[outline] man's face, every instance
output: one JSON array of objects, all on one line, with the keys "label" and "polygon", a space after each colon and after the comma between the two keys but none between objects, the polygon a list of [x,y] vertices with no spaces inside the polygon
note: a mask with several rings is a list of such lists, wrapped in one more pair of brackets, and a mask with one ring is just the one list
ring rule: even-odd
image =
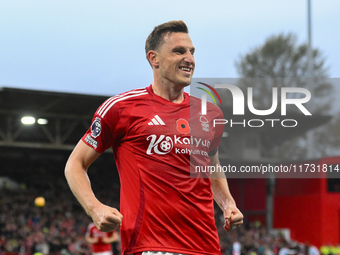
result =
[{"label": "man's face", "polygon": [[160,47],[158,51],[159,57],[159,69],[162,81],[167,83],[169,82],[177,86],[181,86],[183,87],[187,86],[191,83],[191,79],[193,75],[195,65],[194,54],[195,49],[190,38],[188,34],[184,33],[171,33],[170,36],[167,33],[164,38],[164,43]]}]

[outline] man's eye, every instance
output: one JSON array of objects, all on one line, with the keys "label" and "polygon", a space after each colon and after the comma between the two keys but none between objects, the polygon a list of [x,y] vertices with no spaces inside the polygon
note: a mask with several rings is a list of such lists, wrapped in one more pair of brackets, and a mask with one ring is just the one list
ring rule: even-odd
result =
[{"label": "man's eye", "polygon": [[185,54],[185,49],[179,48],[175,49],[172,51],[177,54]]}]

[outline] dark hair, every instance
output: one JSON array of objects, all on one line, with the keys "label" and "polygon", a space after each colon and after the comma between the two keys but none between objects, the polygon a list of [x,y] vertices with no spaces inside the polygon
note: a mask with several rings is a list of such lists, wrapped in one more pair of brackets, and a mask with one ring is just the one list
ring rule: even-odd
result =
[{"label": "dark hair", "polygon": [[177,20],[179,21],[170,21],[166,23],[161,24],[155,27],[148,37],[147,37],[145,45],[145,49],[147,60],[148,58],[148,52],[151,50],[155,50],[164,43],[164,36],[167,34],[171,35],[170,34],[174,32],[189,33],[188,29],[186,25],[182,20]]}]

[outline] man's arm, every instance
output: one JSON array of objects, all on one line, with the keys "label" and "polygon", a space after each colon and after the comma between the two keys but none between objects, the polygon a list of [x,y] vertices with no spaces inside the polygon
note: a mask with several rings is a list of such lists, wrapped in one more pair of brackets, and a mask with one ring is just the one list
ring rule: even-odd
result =
[{"label": "man's arm", "polygon": [[103,237],[103,242],[106,243],[110,243],[118,241],[119,237],[117,232],[115,231],[108,237]]},{"label": "man's arm", "polygon": [[89,244],[94,244],[98,242],[98,237],[92,237],[87,233],[86,232],[85,238],[86,242],[91,243]]},{"label": "man's arm", "polygon": [[[235,228],[240,227],[243,223],[243,215],[236,206],[236,204],[229,190],[227,180],[223,172],[213,172],[210,176],[211,181],[211,185],[214,197],[214,199],[224,213],[224,218],[226,223],[225,228],[228,231]],[[215,155],[210,157],[210,166],[216,166],[215,169],[222,169],[217,167],[219,165],[220,165],[218,157],[218,151]]]},{"label": "man's arm", "polygon": [[88,215],[91,217],[94,223],[100,231],[107,232],[114,230],[117,226],[121,225],[122,219],[123,217],[117,209],[102,204],[95,196],[92,190],[89,178],[88,179],[87,171],[88,167],[99,157],[100,153],[97,152],[82,141],[79,141],[68,160],[65,169],[65,175],[71,190]]}]

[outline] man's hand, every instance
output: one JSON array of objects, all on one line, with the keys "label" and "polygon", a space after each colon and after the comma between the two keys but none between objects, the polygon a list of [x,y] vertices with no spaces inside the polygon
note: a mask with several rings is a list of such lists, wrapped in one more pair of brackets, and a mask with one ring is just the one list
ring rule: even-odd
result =
[{"label": "man's hand", "polygon": [[223,211],[224,215],[225,222],[224,229],[228,232],[242,226],[243,222],[243,215],[239,210],[234,203],[228,203]]},{"label": "man's hand", "polygon": [[113,231],[116,227],[121,226],[123,217],[121,213],[116,209],[105,205],[104,204],[100,204],[93,208],[92,208],[89,214],[97,228],[101,231],[104,232],[108,232]]}]

